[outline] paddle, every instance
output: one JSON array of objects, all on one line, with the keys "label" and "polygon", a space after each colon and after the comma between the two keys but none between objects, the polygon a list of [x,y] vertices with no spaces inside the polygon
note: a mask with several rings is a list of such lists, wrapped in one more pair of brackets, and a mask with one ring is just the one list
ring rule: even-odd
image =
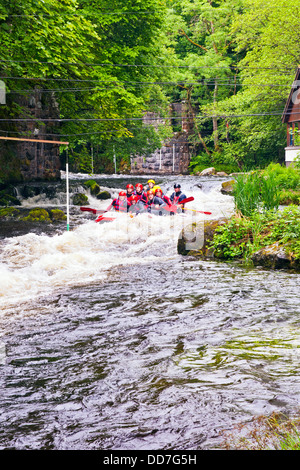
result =
[{"label": "paddle", "polygon": [[188,210],[193,211],[199,213],[210,215],[213,213],[205,211],[200,211],[193,209],[188,208],[184,208],[184,210]]},{"label": "paddle", "polygon": [[94,213],[92,214],[98,214],[96,213],[102,214],[108,211],[106,210],[97,210],[92,208],[86,207],[80,207],[81,212],[82,211],[86,211]]},{"label": "paddle", "polygon": [[176,204],[184,204],[191,201],[194,201],[194,197],[191,196],[191,197],[186,198]]},{"label": "paddle", "polygon": [[177,209],[179,205],[184,204],[188,202],[190,202],[194,200],[194,197],[191,196],[191,197],[186,198],[176,204],[172,204],[171,206],[165,206],[162,208],[170,212],[177,212]]}]

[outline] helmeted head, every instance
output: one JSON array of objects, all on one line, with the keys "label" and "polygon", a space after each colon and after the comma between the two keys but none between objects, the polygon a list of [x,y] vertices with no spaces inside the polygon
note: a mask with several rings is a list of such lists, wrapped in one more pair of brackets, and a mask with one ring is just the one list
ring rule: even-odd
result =
[{"label": "helmeted head", "polygon": [[147,194],[148,200],[152,200],[154,198],[154,194],[153,189],[152,191],[151,189],[147,191]]},{"label": "helmeted head", "polygon": [[120,200],[124,200],[125,199],[127,195],[125,191],[123,191],[123,190],[119,192],[119,198]]},{"label": "helmeted head", "polygon": [[132,193],[134,190],[134,186],[131,184],[127,184],[126,189],[128,193]]},{"label": "helmeted head", "polygon": [[148,182],[147,182],[150,189],[153,188],[154,184],[155,186],[155,181],[153,179],[149,179]]},{"label": "helmeted head", "polygon": [[179,192],[181,189],[181,185],[177,183],[175,184],[174,185],[175,192]]},{"label": "helmeted head", "polygon": [[136,190],[136,192],[140,194],[141,192],[142,194],[143,189],[143,185],[141,183],[137,183],[135,186]]},{"label": "helmeted head", "polygon": [[134,196],[131,196],[130,200],[131,204],[136,204],[138,201],[139,200],[137,196],[136,195],[132,195]]},{"label": "helmeted head", "polygon": [[162,196],[162,189],[158,186],[155,190],[155,195],[161,198]]}]

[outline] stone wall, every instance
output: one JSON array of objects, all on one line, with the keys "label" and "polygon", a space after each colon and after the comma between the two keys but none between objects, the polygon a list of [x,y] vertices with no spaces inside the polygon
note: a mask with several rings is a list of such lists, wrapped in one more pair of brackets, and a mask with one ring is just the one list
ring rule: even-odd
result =
[{"label": "stone wall", "polygon": [[12,180],[16,179],[25,181],[51,179],[60,179],[60,171],[59,144],[38,143],[39,140],[61,140],[49,135],[57,133],[57,121],[49,121],[42,123],[44,119],[59,118],[59,109],[53,93],[42,93],[37,87],[30,95],[19,97],[17,104],[23,108],[23,115],[17,116],[20,118],[36,119],[36,121],[19,121],[12,130],[11,126],[7,132],[7,136],[12,137],[37,139],[37,143],[34,142],[10,141],[1,140],[0,149],[0,167],[2,175],[6,170],[7,179]]},{"label": "stone wall", "polygon": [[[133,156],[131,158],[131,173],[134,174],[187,174],[190,160],[189,146],[187,143],[189,133],[191,130],[191,122],[186,119],[174,119],[177,128],[182,127],[178,132],[174,133],[173,138],[171,139],[153,153],[145,155]],[[187,112],[185,108],[185,103],[172,104],[170,111],[170,121],[172,117],[186,116]],[[154,120],[155,115],[152,113],[147,113],[143,121],[146,126],[150,124],[155,127],[160,124],[164,124],[166,121],[158,117]]]}]

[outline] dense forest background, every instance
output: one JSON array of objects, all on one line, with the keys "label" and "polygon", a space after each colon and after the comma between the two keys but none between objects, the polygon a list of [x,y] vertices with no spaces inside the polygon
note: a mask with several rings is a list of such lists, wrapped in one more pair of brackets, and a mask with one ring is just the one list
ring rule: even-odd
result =
[{"label": "dense forest background", "polygon": [[[280,118],[300,61],[299,18],[300,0],[296,0],[292,5],[286,0],[218,0],[142,0],[18,0],[14,1],[0,0],[0,79],[6,84],[6,104],[0,104],[0,135],[31,138],[37,133],[42,138],[66,140],[70,143],[68,153],[73,171],[89,171],[100,172],[113,167],[113,158],[116,154],[118,169],[128,167],[131,154],[141,154],[153,151],[166,139],[179,130],[183,119],[189,119],[193,124],[193,131],[189,138],[192,156],[190,170],[195,171],[218,163],[237,171],[266,166],[270,162],[283,162],[287,131]],[[45,100],[55,100],[58,115],[52,117],[51,134],[45,120],[36,121],[34,129],[29,125],[32,119],[23,103],[37,88]],[[185,102],[184,113],[174,116],[161,126],[143,125],[143,117],[147,111],[168,119],[171,103]],[[2,165],[0,178],[5,179],[5,172]],[[62,147],[62,159],[66,150]]]}]

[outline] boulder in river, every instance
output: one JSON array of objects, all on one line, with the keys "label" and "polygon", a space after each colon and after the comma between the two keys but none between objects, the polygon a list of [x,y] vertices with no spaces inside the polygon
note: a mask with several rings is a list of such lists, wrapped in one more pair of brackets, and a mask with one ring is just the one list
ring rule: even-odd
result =
[{"label": "boulder in river", "polygon": [[233,193],[233,189],[235,182],[235,180],[229,180],[231,181],[226,181],[222,183],[221,188],[221,193],[227,195],[232,195]]},{"label": "boulder in river", "polygon": [[252,254],[251,258],[254,265],[261,266],[268,268],[275,269],[293,269],[300,270],[300,260],[295,258],[292,254],[287,252],[283,246],[277,242],[269,246],[262,248],[253,254]]},{"label": "boulder in river", "polygon": [[73,195],[72,202],[73,200],[73,205],[85,205],[89,204],[88,199],[88,198],[85,194],[81,193],[76,193]]},{"label": "boulder in river", "polygon": [[214,250],[208,245],[212,241],[216,228],[228,221],[228,218],[220,218],[222,219],[206,221],[205,220],[193,223],[182,229],[178,239],[177,250],[179,254],[184,255],[194,256],[202,258],[214,258]]},{"label": "boulder in river", "polygon": [[97,199],[104,200],[109,199],[111,198],[111,194],[107,191],[106,190],[102,190],[102,192],[101,190],[97,196]]}]

